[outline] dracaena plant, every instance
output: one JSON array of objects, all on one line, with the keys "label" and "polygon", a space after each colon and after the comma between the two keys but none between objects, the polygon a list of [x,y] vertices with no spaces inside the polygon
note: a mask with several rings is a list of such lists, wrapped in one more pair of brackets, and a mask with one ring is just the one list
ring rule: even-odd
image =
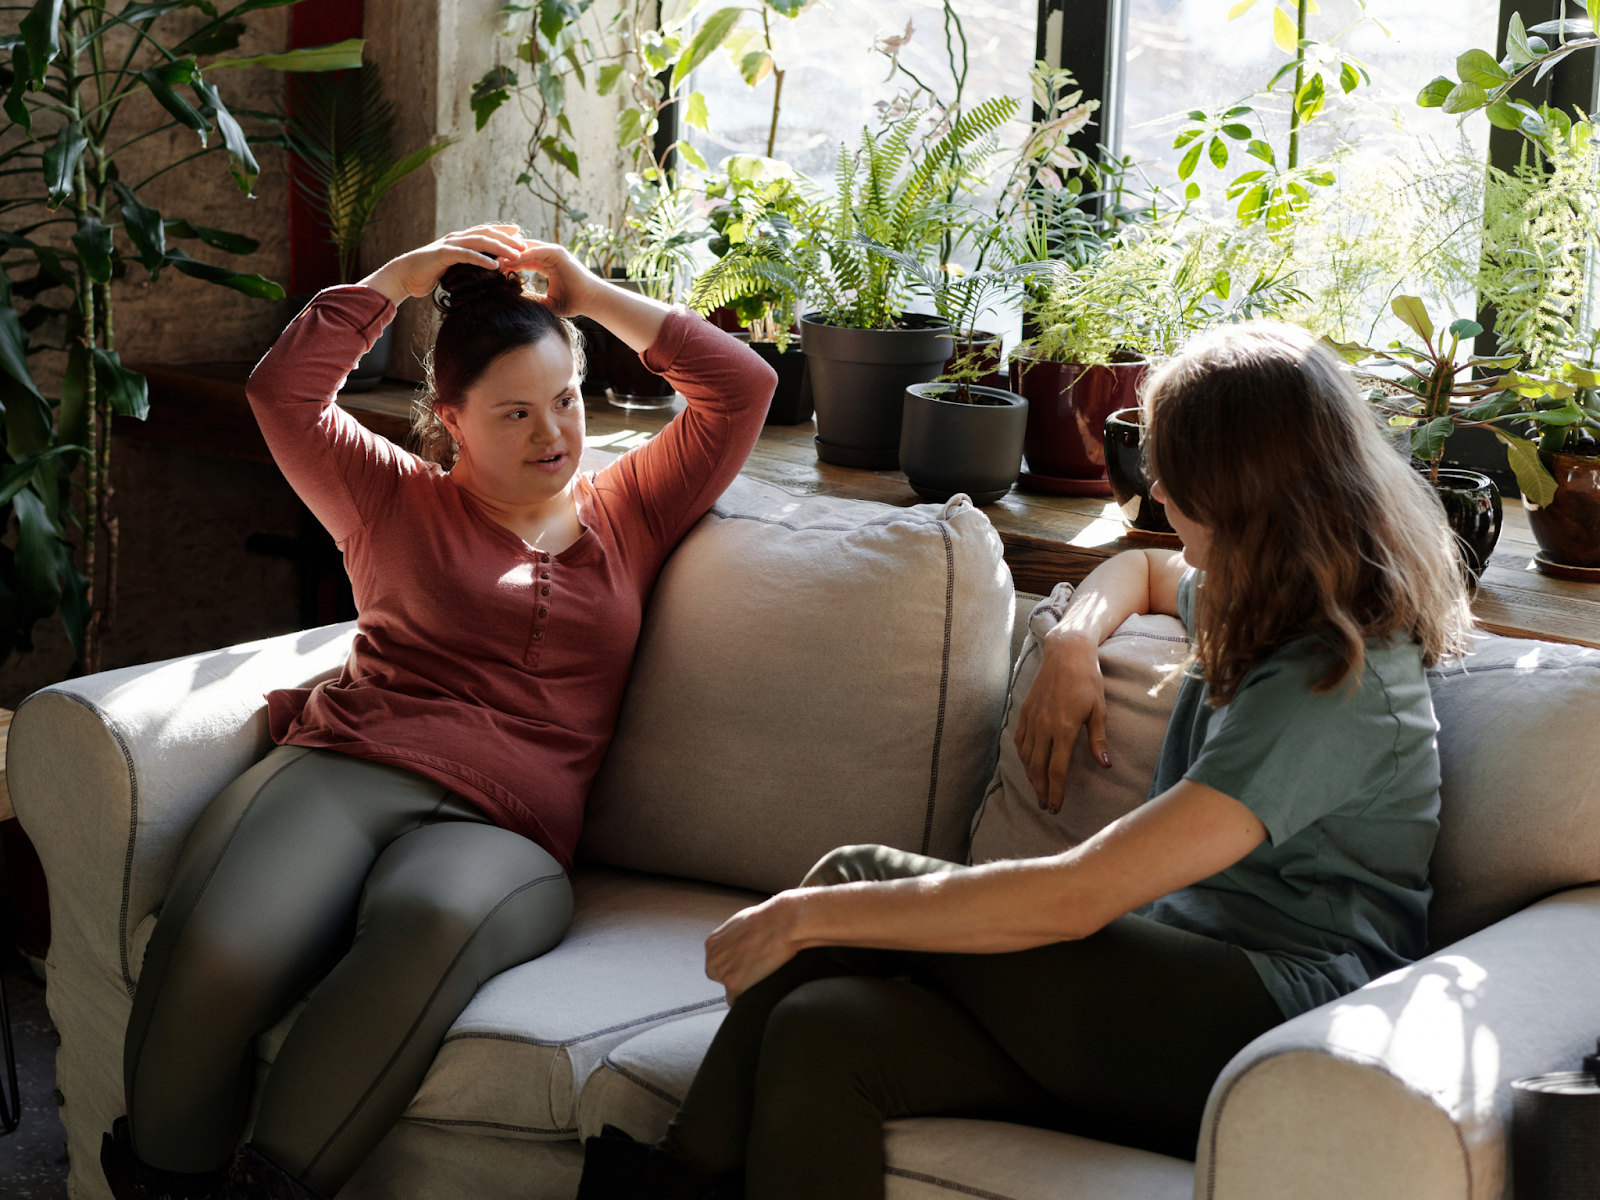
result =
[{"label": "dracaena plant", "polygon": [[[116,519],[109,510],[112,416],[143,418],[149,405],[144,377],[122,365],[116,345],[111,283],[137,264],[154,280],[167,268],[262,299],[282,298],[282,288],[262,276],[196,259],[169,241],[192,238],[224,253],[250,253],[258,243],[245,235],[205,228],[146,204],[139,192],[168,171],[204,170],[198,159],[221,156],[240,189],[249,194],[259,171],[248,137],[212,80],[212,72],[230,66],[325,71],[359,65],[361,42],[250,57],[234,56],[251,11],[287,5],[294,0],[244,0],[223,12],[207,0],[120,3],[38,0],[27,9],[15,34],[0,37],[5,124],[0,133],[0,163],[8,177],[0,236],[0,397],[4,450],[0,457],[0,530],[16,532],[9,546],[0,544],[0,660],[31,647],[34,625],[59,611],[83,671],[98,670],[104,632],[100,617],[116,581],[101,557],[115,546]],[[140,180],[122,177],[118,159],[131,145],[166,129],[188,129],[194,145]],[[167,121],[154,129],[124,106],[142,92],[156,99]],[[166,16],[189,10],[205,18],[182,37],[165,36]],[[59,356],[58,385],[40,384],[35,363],[42,352]]]},{"label": "dracaena plant", "polygon": [[1397,381],[1408,395],[1398,396],[1380,389],[1369,391],[1368,398],[1393,427],[1408,428],[1411,455],[1428,469],[1430,482],[1436,482],[1447,438],[1459,428],[1488,428],[1507,448],[1510,465],[1524,494],[1536,504],[1547,505],[1553,499],[1557,484],[1540,460],[1538,444],[1511,431],[1529,426],[1541,432],[1558,431],[1562,439],[1574,428],[1600,433],[1600,408],[1595,405],[1594,390],[1600,379],[1594,369],[1567,360],[1548,370],[1529,370],[1520,352],[1488,357],[1461,351],[1484,330],[1475,320],[1459,319],[1437,331],[1421,298],[1401,295],[1392,302],[1392,311],[1418,340],[1410,343],[1397,340],[1382,348],[1333,342],[1336,349],[1351,363],[1400,369]]}]

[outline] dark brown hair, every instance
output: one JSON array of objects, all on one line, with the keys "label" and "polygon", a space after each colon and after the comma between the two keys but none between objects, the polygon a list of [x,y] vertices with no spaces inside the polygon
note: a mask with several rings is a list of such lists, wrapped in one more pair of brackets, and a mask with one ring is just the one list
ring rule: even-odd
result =
[{"label": "dark brown hair", "polygon": [[1338,358],[1304,329],[1278,322],[1259,321],[1228,326],[1192,341],[1145,381],[1146,468],[1182,512],[1213,531],[1204,584],[1196,595],[1194,658],[1217,706],[1230,700],[1246,673],[1285,643],[1306,635],[1322,636],[1336,660],[1314,689],[1323,692],[1362,677],[1366,639],[1399,634],[1420,643],[1424,665],[1465,652],[1471,619],[1455,543],[1438,498],[1383,435],[1371,408],[1359,399]]},{"label": "dark brown hair", "polygon": [[425,361],[426,384],[413,403],[411,441],[417,454],[450,469],[459,452],[437,410],[459,408],[470,388],[498,357],[518,347],[536,344],[552,333],[565,340],[580,378],[586,370],[583,341],[571,322],[554,314],[542,297],[527,290],[519,277],[460,262],[445,271],[433,300],[443,317],[434,344]]}]

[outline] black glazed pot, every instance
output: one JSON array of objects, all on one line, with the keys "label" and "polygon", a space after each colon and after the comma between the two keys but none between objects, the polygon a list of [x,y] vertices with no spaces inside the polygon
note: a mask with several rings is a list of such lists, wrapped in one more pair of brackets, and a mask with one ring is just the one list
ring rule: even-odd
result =
[{"label": "black glazed pot", "polygon": [[919,383],[905,389],[898,459],[913,489],[926,500],[941,503],[957,493],[966,493],[977,506],[994,503],[1010,491],[1020,471],[1028,408],[1027,401],[1007,391],[979,386],[969,388],[975,402],[969,404],[954,400],[955,383]]},{"label": "black glazed pot", "polygon": [[797,339],[791,339],[787,349],[780,353],[775,343],[749,341],[749,333],[734,333],[735,337],[745,342],[777,372],[778,381],[764,425],[793,425],[809,421],[813,413],[813,404],[807,371],[807,359]]},{"label": "black glazed pot", "polygon": [[[1501,497],[1492,481],[1485,475],[1464,469],[1441,468],[1433,487],[1444,507],[1450,527],[1455,534],[1463,568],[1471,586],[1475,587],[1486,566],[1500,535],[1503,512]],[[1427,470],[1425,464],[1413,463],[1427,478]]]},{"label": "black glazed pot", "polygon": [[931,315],[904,314],[904,328],[869,330],[828,325],[814,320],[815,313],[801,316],[802,344],[807,358],[818,429],[815,440],[819,460],[837,465],[873,470],[897,470],[905,389],[937,378],[954,351],[950,328]]},{"label": "black glazed pot", "polygon": [[1113,497],[1129,527],[1143,532],[1176,536],[1162,505],[1150,496],[1151,483],[1144,471],[1142,461],[1142,410],[1135,407],[1117,410],[1104,420],[1104,440],[1106,469]]}]

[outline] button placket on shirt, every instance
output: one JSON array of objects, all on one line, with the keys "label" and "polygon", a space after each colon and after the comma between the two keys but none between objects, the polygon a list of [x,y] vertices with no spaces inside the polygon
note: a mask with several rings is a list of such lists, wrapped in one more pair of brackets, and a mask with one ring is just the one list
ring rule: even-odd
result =
[{"label": "button placket on shirt", "polygon": [[538,595],[534,607],[532,630],[526,659],[529,666],[536,666],[540,653],[548,638],[549,599],[551,592],[552,559],[548,552],[538,552],[535,557]]}]

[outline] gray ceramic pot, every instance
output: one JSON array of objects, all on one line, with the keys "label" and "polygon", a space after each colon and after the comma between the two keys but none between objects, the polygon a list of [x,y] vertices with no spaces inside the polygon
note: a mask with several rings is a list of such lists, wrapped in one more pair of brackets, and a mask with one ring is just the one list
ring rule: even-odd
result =
[{"label": "gray ceramic pot", "polygon": [[966,493],[976,505],[991,504],[1007,494],[1019,476],[1028,412],[1028,401],[1009,391],[979,386],[970,387],[973,403],[955,401],[956,385],[948,383],[918,383],[904,390],[899,461],[913,489],[927,501],[942,502],[957,493]]},{"label": "gray ceramic pot", "polygon": [[937,378],[954,351],[950,328],[930,315],[906,314],[902,319],[909,328],[878,330],[855,329],[823,324],[810,314],[801,317],[802,343],[807,360],[818,431],[815,438],[819,460],[833,464],[875,470],[892,470],[898,468],[903,402],[907,387]]}]

